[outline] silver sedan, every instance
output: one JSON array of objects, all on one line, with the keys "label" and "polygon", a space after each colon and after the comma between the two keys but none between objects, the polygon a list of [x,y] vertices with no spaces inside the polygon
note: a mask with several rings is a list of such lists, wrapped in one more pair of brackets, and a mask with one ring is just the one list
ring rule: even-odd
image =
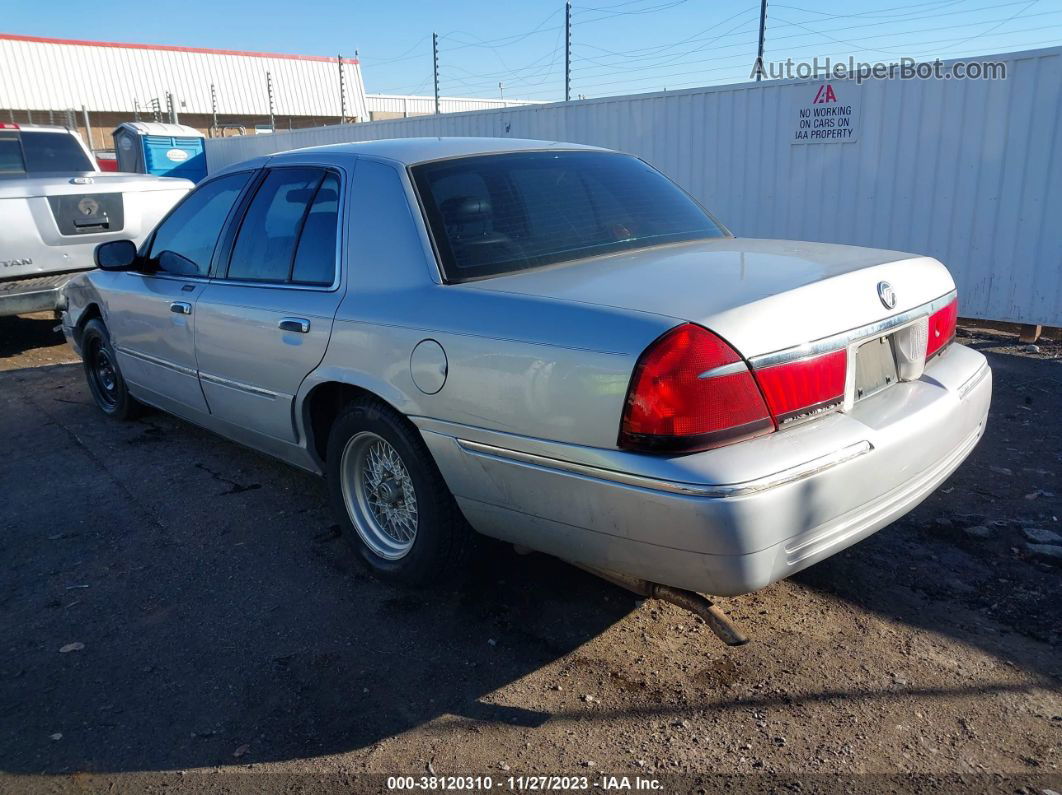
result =
[{"label": "silver sedan", "polygon": [[124,240],[97,249],[98,270],[76,278],[66,290],[65,332],[82,355],[91,392],[104,414],[128,419],[147,403],[325,477],[343,533],[377,575],[412,584],[439,582],[459,574],[476,532],[551,554],[614,577],[725,596],[757,590],[864,539],[915,507],[961,464],[985,431],[992,377],[983,355],[956,343],[957,290],[945,266],[930,257],[838,245],[736,238],[685,192],[636,157],[591,147],[534,141],[456,138],[392,140],[304,149],[249,161],[209,177],[169,214],[139,249]]}]

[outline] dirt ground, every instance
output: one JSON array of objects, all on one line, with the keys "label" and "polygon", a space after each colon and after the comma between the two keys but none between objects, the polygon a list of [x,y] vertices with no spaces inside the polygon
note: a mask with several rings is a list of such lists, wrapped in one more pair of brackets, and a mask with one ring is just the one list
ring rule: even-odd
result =
[{"label": "dirt ground", "polygon": [[995,331],[964,328],[962,341],[988,354],[995,373],[995,395],[988,433],[967,463],[917,510],[871,538],[790,580],[720,605],[752,638],[747,646],[727,649],[693,616],[665,603],[647,602],[556,560],[493,547],[472,586],[448,595],[402,591],[371,579],[347,550],[326,510],[323,482],[161,413],[127,425],[107,420],[92,407],[77,360],[46,317],[0,319],[0,755],[0,790],[97,791],[102,789],[307,790],[320,788],[387,791],[387,774],[489,776],[495,789],[531,789],[512,775],[575,775],[567,784],[608,789],[613,776],[640,777],[666,791],[839,790],[1043,792],[1062,789],[1061,568],[1028,544],[1034,531],[1062,533],[1062,344],[1045,342],[1036,353]]}]

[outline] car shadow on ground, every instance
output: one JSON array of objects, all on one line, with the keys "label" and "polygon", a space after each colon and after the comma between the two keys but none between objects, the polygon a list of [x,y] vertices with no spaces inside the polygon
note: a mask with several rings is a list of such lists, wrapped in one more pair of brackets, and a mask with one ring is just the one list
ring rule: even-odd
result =
[{"label": "car shadow on ground", "polygon": [[356,560],[327,513],[323,482],[156,412],[135,423],[112,423],[94,413],[76,365],[0,374],[0,435],[9,447],[0,458],[5,507],[0,517],[0,605],[4,653],[0,655],[0,769],[13,773],[149,771],[308,758],[360,749],[437,719],[538,726],[551,713],[495,701],[492,694],[572,652],[622,619],[634,606],[634,596],[546,556],[516,556],[509,547],[491,544],[458,589],[418,592],[375,581]]},{"label": "car shadow on ground", "polygon": [[32,350],[59,345],[64,342],[63,333],[55,328],[60,323],[49,313],[37,313],[32,315],[0,317],[0,359],[7,359]]}]

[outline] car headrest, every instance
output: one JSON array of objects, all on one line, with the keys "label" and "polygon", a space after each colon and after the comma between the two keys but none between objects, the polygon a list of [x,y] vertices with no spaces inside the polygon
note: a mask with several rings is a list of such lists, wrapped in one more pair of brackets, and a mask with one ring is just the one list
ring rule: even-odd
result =
[{"label": "car headrest", "polygon": [[449,225],[456,225],[480,221],[490,217],[492,209],[489,199],[478,197],[468,197],[461,196],[449,198],[442,202],[440,209],[445,223]]}]

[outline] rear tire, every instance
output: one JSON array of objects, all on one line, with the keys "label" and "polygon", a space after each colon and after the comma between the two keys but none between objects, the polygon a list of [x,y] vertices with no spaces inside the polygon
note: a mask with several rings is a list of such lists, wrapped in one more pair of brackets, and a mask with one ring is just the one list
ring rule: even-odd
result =
[{"label": "rear tire", "polygon": [[136,419],[143,411],[143,405],[131,396],[119,369],[116,357],[105,325],[100,318],[92,318],[85,326],[81,334],[81,346],[84,369],[90,392],[98,408],[107,416],[123,421]]},{"label": "rear tire", "polygon": [[382,579],[416,587],[453,585],[461,580],[474,547],[475,533],[466,522],[421,437],[402,415],[378,400],[363,397],[348,404],[333,423],[329,435],[326,466],[331,506],[349,544],[375,575]]}]

